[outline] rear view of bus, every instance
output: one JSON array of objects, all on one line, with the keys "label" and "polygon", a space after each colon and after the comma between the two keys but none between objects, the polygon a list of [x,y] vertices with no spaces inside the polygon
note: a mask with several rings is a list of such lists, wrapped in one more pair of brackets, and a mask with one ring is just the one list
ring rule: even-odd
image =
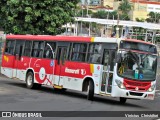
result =
[{"label": "rear view of bus", "polygon": [[116,64],[114,72],[116,72],[115,73],[112,86],[112,96],[119,97],[121,102],[125,102],[126,98],[143,99],[149,99],[153,100],[155,95],[156,83],[157,60],[157,51],[156,46],[150,43],[145,42],[136,40],[123,40],[121,41],[120,41]]}]

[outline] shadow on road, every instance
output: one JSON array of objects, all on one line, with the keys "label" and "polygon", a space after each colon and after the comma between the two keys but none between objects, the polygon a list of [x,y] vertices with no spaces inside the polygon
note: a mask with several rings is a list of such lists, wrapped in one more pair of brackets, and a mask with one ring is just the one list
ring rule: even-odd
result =
[{"label": "shadow on road", "polygon": [[[35,91],[39,93],[44,93],[44,92],[48,94],[52,94],[57,95],[55,94],[62,95],[68,97],[72,97],[80,99],[86,99],[87,102],[87,98],[85,94],[84,93],[71,90],[69,90],[63,91],[65,90],[54,89],[50,87],[42,86],[39,90],[35,89],[32,89]],[[123,104],[120,103],[117,99],[117,98],[102,97],[102,96],[95,95],[94,100],[95,101],[91,101],[92,103],[96,102],[101,103],[113,105],[127,107],[134,107],[139,108],[146,109],[146,107],[134,104],[129,103]],[[30,91],[33,91],[30,89],[26,88],[26,84],[24,83],[10,83],[12,82],[8,83],[8,81],[6,84],[14,86],[19,87],[26,89]]]}]

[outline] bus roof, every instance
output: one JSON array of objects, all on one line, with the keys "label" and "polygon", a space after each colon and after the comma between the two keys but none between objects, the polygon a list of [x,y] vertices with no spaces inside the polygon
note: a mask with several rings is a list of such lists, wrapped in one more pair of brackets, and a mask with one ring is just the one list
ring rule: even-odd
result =
[{"label": "bus roof", "polygon": [[124,39],[124,41],[135,42],[147,44],[154,45],[153,43],[148,42],[140,40],[134,39]]},{"label": "bus roof", "polygon": [[115,43],[117,42],[117,38],[113,38],[97,37],[91,37],[75,36],[60,36],[44,35],[6,35],[6,39],[10,39],[23,40],[37,40],[52,41],[63,41],[78,42],[106,42]]},{"label": "bus roof", "polygon": [[39,40],[50,41],[54,40],[52,41],[69,41],[84,42],[91,42],[91,37],[85,37],[71,36],[59,36],[45,35],[6,35],[6,39],[10,39],[25,40]]},{"label": "bus roof", "polygon": [[112,43],[118,43],[122,40],[126,41],[135,42],[147,44],[149,44],[154,45],[151,43],[140,40],[132,39],[117,38],[105,37],[91,37],[75,36],[60,36],[44,35],[6,35],[6,39],[19,40],[35,40],[39,41],[37,40],[52,41],[60,41],[75,42],[97,42]]}]

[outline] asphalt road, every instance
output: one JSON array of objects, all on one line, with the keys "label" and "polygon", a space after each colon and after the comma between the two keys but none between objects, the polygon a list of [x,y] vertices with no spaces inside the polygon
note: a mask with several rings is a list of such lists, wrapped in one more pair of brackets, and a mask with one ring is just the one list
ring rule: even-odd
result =
[{"label": "asphalt road", "polygon": [[[155,100],[152,101],[148,100],[127,100],[127,103],[123,105],[119,103],[119,99],[106,97],[96,96],[95,97],[94,101],[88,101],[85,94],[80,92],[70,90],[64,91],[66,92],[59,90],[55,90],[52,88],[45,86],[41,86],[43,87],[39,90],[33,90],[26,88],[25,82],[17,80],[8,78],[4,76],[0,75],[0,111],[160,111],[160,91],[157,91],[156,94]],[[157,88],[159,90],[160,90],[158,86]]]}]

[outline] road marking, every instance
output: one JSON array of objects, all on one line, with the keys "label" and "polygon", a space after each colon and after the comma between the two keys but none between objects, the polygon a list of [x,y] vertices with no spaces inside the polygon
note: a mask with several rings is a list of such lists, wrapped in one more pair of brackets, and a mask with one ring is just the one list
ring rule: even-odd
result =
[{"label": "road marking", "polygon": [[160,91],[160,90],[155,90],[155,92],[156,92]]}]

